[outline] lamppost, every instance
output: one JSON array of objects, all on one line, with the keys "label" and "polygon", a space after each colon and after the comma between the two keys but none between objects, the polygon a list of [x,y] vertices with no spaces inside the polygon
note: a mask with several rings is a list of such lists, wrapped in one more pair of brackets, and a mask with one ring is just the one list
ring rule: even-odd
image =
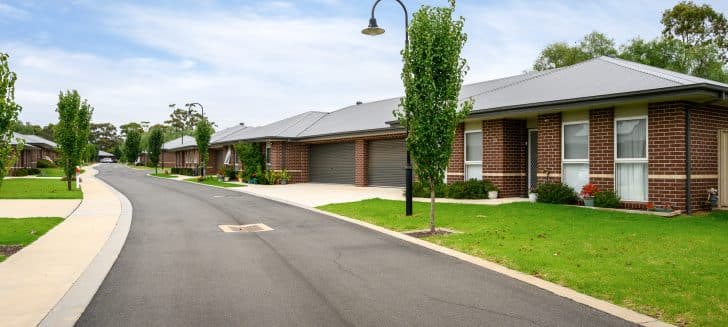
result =
[{"label": "lamppost", "polygon": [[204,108],[200,103],[195,102],[191,103],[188,103],[184,106],[188,108],[188,111],[191,115],[192,108],[196,106],[199,106],[201,109],[201,115],[204,120]]},{"label": "lamppost", "polygon": [[[406,197],[406,216],[412,216],[412,196],[413,198],[412,190],[413,176],[410,153],[410,151],[406,148],[406,165],[405,169],[406,177],[406,189],[405,193]],[[377,6],[382,0],[376,0],[373,5],[371,11],[371,15],[368,27],[362,30],[362,34],[373,36],[377,36],[382,34],[386,31],[378,25],[375,16],[375,11]],[[395,0],[402,8],[404,12],[405,22],[405,51],[409,45],[408,29],[409,31],[409,18],[407,10],[403,2],[399,0]],[[406,137],[408,137],[409,132],[407,128],[406,133]]]}]

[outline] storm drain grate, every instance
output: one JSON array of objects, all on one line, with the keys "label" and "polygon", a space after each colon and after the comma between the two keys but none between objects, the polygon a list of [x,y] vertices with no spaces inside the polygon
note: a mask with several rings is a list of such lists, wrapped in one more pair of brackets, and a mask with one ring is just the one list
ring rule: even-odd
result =
[{"label": "storm drain grate", "polygon": [[252,233],[259,232],[272,231],[273,229],[267,225],[260,223],[255,224],[239,225],[218,225],[221,231],[228,233]]}]

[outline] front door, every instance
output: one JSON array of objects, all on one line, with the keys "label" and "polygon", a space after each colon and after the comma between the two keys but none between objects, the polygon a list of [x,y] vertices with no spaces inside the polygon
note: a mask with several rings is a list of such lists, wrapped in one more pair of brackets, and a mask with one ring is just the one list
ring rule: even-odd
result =
[{"label": "front door", "polygon": [[529,130],[528,147],[528,182],[529,190],[536,188],[538,183],[538,158],[537,154],[538,130]]},{"label": "front door", "polygon": [[719,158],[719,207],[728,207],[728,130],[724,130],[719,132],[719,152],[718,150]]}]

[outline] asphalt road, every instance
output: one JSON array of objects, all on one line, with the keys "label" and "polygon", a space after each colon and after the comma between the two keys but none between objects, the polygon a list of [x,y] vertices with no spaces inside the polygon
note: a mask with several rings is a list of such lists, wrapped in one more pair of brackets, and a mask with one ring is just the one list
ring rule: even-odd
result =
[{"label": "asphalt road", "polygon": [[[99,177],[126,195],[133,204],[133,221],[127,241],[111,271],[76,326],[630,326],[625,321],[502,275],[361,227],[302,209],[233,191],[148,177],[142,172],[116,165],[101,165]],[[274,231],[246,234],[221,233],[217,224],[246,224],[259,222],[272,227]]]}]

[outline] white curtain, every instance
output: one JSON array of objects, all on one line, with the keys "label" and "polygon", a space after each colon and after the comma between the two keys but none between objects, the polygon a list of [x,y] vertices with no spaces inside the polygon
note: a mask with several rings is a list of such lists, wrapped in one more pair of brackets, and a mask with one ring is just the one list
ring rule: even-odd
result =
[{"label": "white curtain", "polygon": [[224,165],[230,165],[231,153],[230,147],[229,149],[228,147],[224,161]]},{"label": "white curtain", "polygon": [[636,119],[634,120],[623,120],[617,121],[617,159],[634,158],[646,158],[646,132],[646,119]]},{"label": "white curtain", "polygon": [[465,180],[475,179],[478,180],[482,180],[482,164],[466,164],[466,169]]},{"label": "white curtain", "polygon": [[647,201],[647,163],[618,163],[616,166],[617,192],[623,200],[634,201]]},{"label": "white curtain", "polygon": [[577,193],[581,192],[583,186],[589,183],[589,164],[583,163],[563,163],[563,176],[562,181],[566,184],[573,188]]},{"label": "white curtain", "polygon": [[482,162],[483,152],[483,136],[481,132],[476,132],[472,133],[466,133],[466,139],[465,137],[466,147],[466,156],[465,160],[467,161]]},{"label": "white curtain", "polygon": [[588,136],[589,131],[588,124],[584,123],[585,124],[576,124],[564,125],[564,159],[588,159]]}]

